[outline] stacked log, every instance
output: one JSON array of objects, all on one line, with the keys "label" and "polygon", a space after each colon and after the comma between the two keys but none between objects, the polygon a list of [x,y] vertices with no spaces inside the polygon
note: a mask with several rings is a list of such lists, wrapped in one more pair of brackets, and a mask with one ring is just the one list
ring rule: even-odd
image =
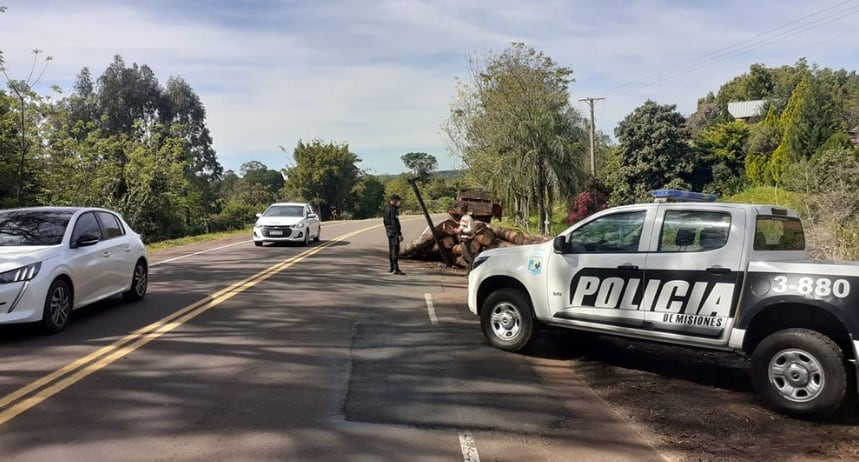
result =
[{"label": "stacked log", "polygon": [[463,245],[469,245],[472,257],[487,249],[545,242],[548,238],[541,236],[527,235],[521,232],[476,220],[474,222],[474,234],[472,239],[465,241],[455,232],[459,222],[451,218],[433,226],[442,248],[438,248],[433,237],[433,230],[427,228],[421,236],[401,247],[400,258],[442,260],[441,252],[446,253],[457,266],[465,267],[466,263],[463,257]]}]

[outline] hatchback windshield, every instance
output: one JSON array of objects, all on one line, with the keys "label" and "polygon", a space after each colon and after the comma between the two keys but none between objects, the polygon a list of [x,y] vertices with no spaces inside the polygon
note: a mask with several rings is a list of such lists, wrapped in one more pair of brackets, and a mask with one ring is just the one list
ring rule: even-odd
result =
[{"label": "hatchback windshield", "polygon": [[67,211],[7,211],[0,213],[0,246],[36,246],[59,245],[62,239],[73,212]]},{"label": "hatchback windshield", "polygon": [[264,216],[271,217],[304,217],[304,206],[291,206],[271,206],[264,214]]}]

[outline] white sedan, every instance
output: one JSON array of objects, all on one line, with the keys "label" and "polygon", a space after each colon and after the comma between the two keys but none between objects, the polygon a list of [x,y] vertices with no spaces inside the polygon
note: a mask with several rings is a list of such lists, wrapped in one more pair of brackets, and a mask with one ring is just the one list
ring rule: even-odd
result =
[{"label": "white sedan", "polygon": [[98,208],[36,207],[0,211],[0,324],[40,322],[45,330],[51,333],[58,332],[67,326],[73,310],[120,293],[128,301],[138,301],[144,298],[148,284],[148,266],[146,250],[141,239],[117,213]]},{"label": "white sedan", "polygon": [[316,242],[320,241],[321,229],[321,224],[318,216],[310,205],[306,203],[276,203],[269,206],[265,212],[257,215],[258,219],[254,226],[253,233],[253,240],[256,246],[260,246],[265,242],[302,242],[306,247],[311,239]]}]

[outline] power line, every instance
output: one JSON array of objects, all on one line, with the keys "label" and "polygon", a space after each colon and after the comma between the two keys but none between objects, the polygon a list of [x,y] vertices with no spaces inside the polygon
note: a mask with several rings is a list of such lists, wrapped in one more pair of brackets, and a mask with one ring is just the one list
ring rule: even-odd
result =
[{"label": "power line", "polygon": [[[767,31],[733,43],[721,48],[705,54],[685,63],[615,87],[615,89],[642,87],[651,85],[669,80],[683,74],[691,72],[731,57],[736,57],[767,45],[798,32],[806,31],[820,24],[845,17],[859,12],[859,7],[854,0],[847,0],[817,11]],[[846,8],[840,8],[848,4],[852,4]]]}]

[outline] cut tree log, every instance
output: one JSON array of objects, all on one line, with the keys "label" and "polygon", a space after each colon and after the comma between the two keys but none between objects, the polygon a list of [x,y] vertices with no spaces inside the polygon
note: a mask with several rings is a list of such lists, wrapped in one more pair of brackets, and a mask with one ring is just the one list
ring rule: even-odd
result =
[{"label": "cut tree log", "polygon": [[524,241],[524,236],[521,232],[506,228],[494,225],[490,225],[490,229],[499,237],[506,241],[510,242],[516,245],[523,245]]},{"label": "cut tree log", "polygon": [[475,241],[484,247],[488,247],[492,245],[496,238],[496,234],[492,229],[488,227],[483,227],[485,228],[475,235]]},{"label": "cut tree log", "polygon": [[465,262],[462,256],[463,245],[468,245],[473,258],[484,250],[499,247],[506,247],[531,243],[545,242],[548,238],[524,234],[518,231],[486,223],[478,220],[474,221],[474,238],[466,242],[462,242],[456,230],[458,226],[458,221],[451,219],[446,219],[433,227],[439,238],[441,247],[436,245],[432,232],[428,229],[419,237],[402,246],[400,256],[404,258],[414,258],[439,259],[443,253],[458,266],[465,266]]}]

